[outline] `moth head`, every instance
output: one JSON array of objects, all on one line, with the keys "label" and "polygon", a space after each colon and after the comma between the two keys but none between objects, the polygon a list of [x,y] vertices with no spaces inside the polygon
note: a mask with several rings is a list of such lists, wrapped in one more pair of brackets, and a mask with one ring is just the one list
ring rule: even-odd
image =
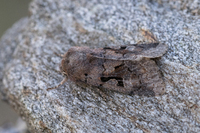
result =
[{"label": "moth head", "polygon": [[72,68],[75,66],[73,65],[77,63],[74,63],[80,60],[77,60],[81,57],[77,56],[80,54],[77,54],[76,50],[75,50],[72,48],[68,50],[69,51],[65,53],[62,59],[61,63],[59,67],[60,67],[60,70],[63,75],[68,76],[71,69]]},{"label": "moth head", "polygon": [[68,76],[67,70],[69,61],[70,60],[66,57],[68,57],[67,54],[67,52],[63,57],[63,58],[59,67],[61,72],[64,76]]}]

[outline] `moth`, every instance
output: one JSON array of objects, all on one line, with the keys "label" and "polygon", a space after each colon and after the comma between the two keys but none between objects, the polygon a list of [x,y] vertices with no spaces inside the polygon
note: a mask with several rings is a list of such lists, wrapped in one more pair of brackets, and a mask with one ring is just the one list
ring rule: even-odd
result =
[{"label": "moth", "polygon": [[48,90],[57,88],[64,83],[69,79],[74,82],[80,85],[82,84],[86,84],[97,87],[126,94],[132,94],[148,96],[162,95],[165,91],[165,85],[160,71],[154,59],[160,57],[165,54],[168,48],[167,45],[160,43],[151,43],[147,44],[137,44],[131,45],[110,47],[98,48],[93,49],[88,47],[71,47],[64,55],[61,62],[60,66],[60,70],[65,77],[60,84],[53,88],[49,88]]}]

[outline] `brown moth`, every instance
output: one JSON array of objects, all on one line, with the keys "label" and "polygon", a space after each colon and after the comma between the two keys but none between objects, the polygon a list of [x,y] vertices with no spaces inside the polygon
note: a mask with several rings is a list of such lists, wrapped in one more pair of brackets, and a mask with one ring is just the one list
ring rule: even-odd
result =
[{"label": "brown moth", "polygon": [[53,88],[49,88],[48,90],[57,88],[69,79],[74,82],[78,84],[87,84],[105,89],[127,94],[133,94],[149,96],[162,95],[165,91],[165,85],[159,68],[156,63],[153,59],[160,57],[166,52],[168,48],[166,45],[159,43],[152,43],[148,44],[139,44],[123,46],[109,47],[100,48],[92,49],[88,47],[74,47],[70,48],[66,54],[64,55],[60,65],[60,70],[66,77],[59,85]]}]

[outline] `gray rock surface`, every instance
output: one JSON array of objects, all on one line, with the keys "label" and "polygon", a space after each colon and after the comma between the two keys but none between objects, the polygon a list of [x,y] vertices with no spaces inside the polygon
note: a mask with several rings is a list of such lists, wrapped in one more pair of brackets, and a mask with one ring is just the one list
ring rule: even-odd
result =
[{"label": "gray rock surface", "polygon": [[[17,22],[12,28],[8,30],[2,38],[0,44],[0,91],[2,96],[21,116],[26,121],[31,132],[116,132],[124,133],[127,132],[200,132],[200,62],[200,22],[198,2],[189,0],[185,2],[180,0],[173,4],[173,0],[159,0],[155,1],[143,0],[139,1],[119,0],[111,1],[103,0],[99,1],[93,0],[89,1],[85,0],[33,0],[29,8],[30,16]],[[59,64],[62,59],[53,52],[64,54],[71,46],[84,46],[97,47],[132,44],[150,41],[146,38],[143,31],[148,31],[154,34],[160,42],[166,43],[169,47],[168,52],[158,62],[160,67],[166,84],[166,92],[163,96],[150,97],[130,96],[112,92],[100,93],[97,88],[87,87],[81,87],[69,81],[64,85],[54,90],[49,91],[45,90],[56,85],[64,78],[59,71]],[[192,11],[195,7],[196,12]]]}]

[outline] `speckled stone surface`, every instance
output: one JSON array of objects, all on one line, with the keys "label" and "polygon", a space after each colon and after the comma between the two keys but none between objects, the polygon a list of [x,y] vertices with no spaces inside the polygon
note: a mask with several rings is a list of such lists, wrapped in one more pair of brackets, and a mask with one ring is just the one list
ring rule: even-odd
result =
[{"label": "speckled stone surface", "polygon": [[[116,132],[124,133],[131,132],[200,132],[200,50],[200,21],[198,1],[165,0],[157,0],[153,1],[147,0],[134,1],[122,0],[111,1],[103,0],[98,1],[94,0],[89,1],[85,0],[33,0],[29,8],[30,16],[17,22],[13,27],[6,32],[0,43],[0,86],[1,97],[5,99],[22,117],[26,121],[31,132]],[[64,78],[59,71],[59,65],[61,58],[54,53],[64,54],[71,46],[84,46],[97,47],[132,44],[150,41],[144,36],[143,31],[148,31],[154,34],[160,42],[167,44],[169,48],[168,52],[161,58],[157,62],[162,72],[166,85],[166,93],[161,96],[152,97],[136,96],[131,96],[113,92],[106,92],[102,94],[97,88],[87,87],[81,87],[69,81],[64,85],[54,90],[49,91],[45,90],[56,85]]]}]

